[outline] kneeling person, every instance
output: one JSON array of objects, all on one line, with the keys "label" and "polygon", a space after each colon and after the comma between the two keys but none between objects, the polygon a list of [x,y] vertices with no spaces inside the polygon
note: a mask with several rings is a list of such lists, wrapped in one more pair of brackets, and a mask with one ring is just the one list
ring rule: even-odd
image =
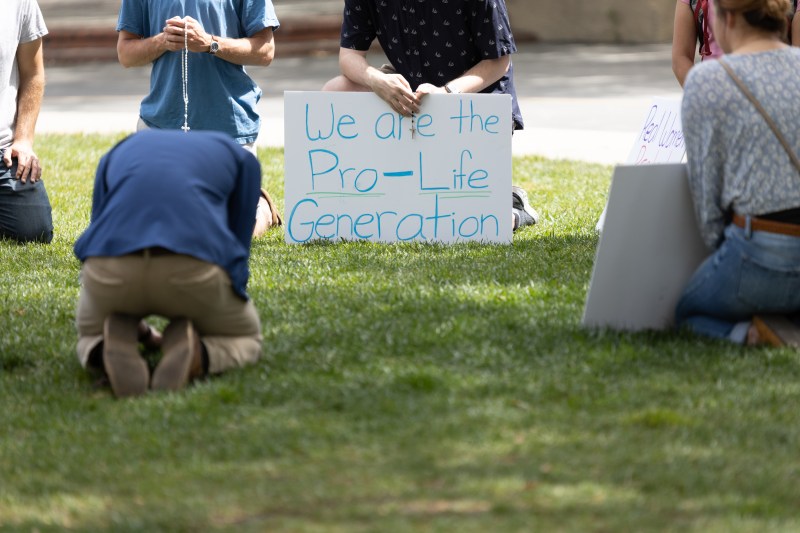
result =
[{"label": "kneeling person", "polygon": [[[74,253],[83,262],[76,322],[79,335],[77,349],[83,367],[105,370],[116,396],[141,395],[149,389],[178,390],[194,378],[255,362],[261,355],[261,328],[257,311],[245,291],[249,275],[248,264],[256,205],[250,200],[260,192],[261,168],[256,158],[223,133],[146,130],[124,139],[100,160],[96,176],[90,225],[75,244]],[[139,340],[162,348],[163,356],[152,374],[139,351]],[[152,314],[170,319],[162,338],[142,320]]]},{"label": "kneeling person", "polygon": [[53,237],[53,226],[50,202],[41,177],[42,171],[39,159],[33,149],[34,134],[44,92],[45,76],[42,40],[47,31],[39,6],[35,0],[12,0],[3,4],[3,13],[0,17],[0,34],[3,40],[0,49],[0,239],[7,238],[23,243],[35,241],[49,243]]}]

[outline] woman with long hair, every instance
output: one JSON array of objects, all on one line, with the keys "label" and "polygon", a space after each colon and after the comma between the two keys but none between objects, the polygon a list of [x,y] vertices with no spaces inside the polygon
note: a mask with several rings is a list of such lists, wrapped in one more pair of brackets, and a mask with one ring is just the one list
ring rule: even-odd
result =
[{"label": "woman with long hair", "polygon": [[683,131],[686,139],[689,181],[701,234],[713,252],[692,277],[676,309],[676,322],[698,333],[742,343],[800,344],[800,328],[797,323],[800,307],[800,122],[800,49],[789,47],[784,41],[790,0],[713,0],[716,13],[713,30],[716,39],[726,54],[723,58],[695,66],[687,77],[682,108]]}]

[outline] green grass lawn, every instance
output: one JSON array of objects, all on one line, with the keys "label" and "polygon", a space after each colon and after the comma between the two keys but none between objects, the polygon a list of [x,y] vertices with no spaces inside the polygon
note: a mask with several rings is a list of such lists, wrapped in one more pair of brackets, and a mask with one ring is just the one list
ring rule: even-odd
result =
[{"label": "green grass lawn", "polygon": [[[80,265],[72,254],[72,244],[88,223],[95,164],[116,138],[107,136],[41,136],[37,144],[54,210],[56,237],[51,245],[0,245],[0,530],[255,531],[800,531],[800,354],[787,349],[746,349],[677,334],[588,332],[579,326],[597,241],[593,228],[603,206],[611,168],[580,163],[529,158],[514,159],[515,182],[527,188],[543,219],[540,225],[517,233],[511,246],[346,243],[288,246],[279,231],[253,243],[249,289],[263,322],[264,358],[257,365],[200,383],[181,393],[118,401],[94,383],[77,364],[73,323]],[[266,183],[282,205],[282,151],[260,150]]]}]

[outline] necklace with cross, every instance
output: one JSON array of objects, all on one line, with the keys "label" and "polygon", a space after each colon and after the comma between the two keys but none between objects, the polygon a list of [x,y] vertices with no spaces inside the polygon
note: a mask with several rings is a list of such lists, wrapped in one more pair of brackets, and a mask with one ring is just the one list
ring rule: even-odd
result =
[{"label": "necklace with cross", "polygon": [[184,132],[188,132],[190,129],[188,122],[188,106],[189,102],[188,87],[189,82],[188,79],[188,56],[189,52],[188,47],[188,33],[184,22],[184,47],[181,52],[182,82],[182,94],[184,105],[184,124],[181,128]]}]

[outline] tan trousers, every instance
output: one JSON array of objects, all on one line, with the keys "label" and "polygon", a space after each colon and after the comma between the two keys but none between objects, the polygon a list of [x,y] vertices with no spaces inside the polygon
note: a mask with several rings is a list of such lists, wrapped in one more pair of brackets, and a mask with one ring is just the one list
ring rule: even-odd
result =
[{"label": "tan trousers", "polygon": [[227,272],[219,266],[188,256],[168,253],[156,255],[146,252],[117,257],[92,257],[86,260],[81,271],[81,287],[75,320],[79,336],[77,347],[78,356],[83,367],[87,365],[90,353],[102,340],[104,318],[113,313],[121,313],[141,319],[150,315],[158,315],[171,319],[185,317],[192,321],[208,353],[210,373],[215,373],[254,362],[260,357],[262,337],[259,316],[251,300],[244,301],[234,293]]}]

